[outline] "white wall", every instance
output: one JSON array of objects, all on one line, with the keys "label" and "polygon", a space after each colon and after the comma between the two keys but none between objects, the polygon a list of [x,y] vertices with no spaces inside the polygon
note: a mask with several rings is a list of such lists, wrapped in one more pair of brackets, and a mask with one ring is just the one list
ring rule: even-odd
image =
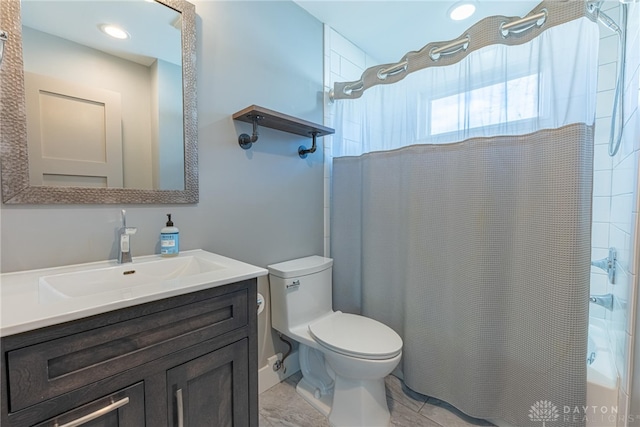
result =
[{"label": "white wall", "polygon": [[[630,370],[629,365],[632,357],[633,327],[631,321],[634,317],[632,307],[629,303],[633,287],[628,276],[628,268],[631,252],[629,244],[632,231],[630,224],[633,210],[630,204],[625,207],[634,195],[635,180],[633,175],[637,170],[632,163],[633,153],[633,138],[637,133],[632,124],[627,124],[623,140],[618,154],[613,158],[608,155],[613,106],[618,70],[619,37],[600,23],[599,67],[594,160],[593,214],[592,235],[592,260],[607,258],[609,247],[615,247],[618,252],[618,259],[615,284],[609,283],[607,273],[596,267],[591,267],[591,294],[614,293],[614,309],[610,311],[590,303],[590,316],[605,319],[610,341],[610,347],[619,380],[618,401],[618,413],[623,417],[618,425],[623,425],[628,404],[630,389]],[[606,1],[601,8],[617,22],[621,22],[621,12],[620,1]],[[628,107],[632,98],[628,82],[624,92]],[[630,27],[627,51],[632,52],[633,32]],[[625,122],[630,118],[635,108],[627,109]],[[633,57],[629,57],[627,62],[630,66]],[[636,98],[638,89],[636,80],[635,90]]]},{"label": "white wall", "polygon": [[[335,82],[357,81],[367,68],[381,63],[370,56],[330,27],[324,24],[324,88],[327,95],[332,88]],[[324,136],[325,159],[324,182],[325,193],[324,204],[324,248],[325,256],[330,256],[330,206],[332,159],[331,150],[333,136]],[[325,100],[324,120],[325,126],[334,127],[334,105],[326,95]],[[355,123],[353,127],[360,128]],[[355,144],[361,141],[354,141]]]},{"label": "white wall", "polygon": [[[181,250],[201,248],[260,266],[323,252],[323,154],[321,148],[305,160],[298,158],[297,146],[311,143],[305,138],[262,128],[259,141],[248,151],[241,150],[237,142],[238,134],[250,131],[250,125],[232,121],[232,114],[250,105],[255,104],[314,122],[322,123],[322,25],[292,2],[273,1],[234,2],[195,0],[197,15],[197,53],[200,201],[197,205],[164,206],[120,205],[3,206],[0,210],[1,252],[1,269],[6,272],[116,258],[115,234],[120,225],[120,209],[126,207],[128,214],[128,225],[139,227],[131,243],[134,256],[159,253],[159,232],[166,220],[165,214],[171,212],[176,226],[181,229]],[[261,355],[263,359],[274,353],[266,309],[259,317]],[[268,297],[268,282],[264,277],[259,283],[259,290]]]},{"label": "white wall", "polygon": [[[617,73],[618,47],[619,43],[617,35],[600,23],[599,69],[598,74],[598,91],[595,134],[594,161],[593,215],[592,220],[592,261],[608,257],[609,239],[611,191],[611,180],[612,160],[607,151],[613,102]],[[607,294],[608,277],[606,272],[596,267],[591,267],[591,294]],[[603,4],[603,8],[618,22],[618,1],[610,1]],[[601,319],[606,319],[606,309],[590,303],[589,312],[590,316]]]},{"label": "white wall", "polygon": [[[612,111],[618,62],[618,37],[600,23],[601,31],[599,65],[598,101],[596,118],[592,259],[607,258],[608,247],[615,247],[618,254],[615,284],[610,284],[604,271],[592,267],[591,290],[593,294],[614,293],[614,311],[609,311],[591,304],[589,315],[606,319],[614,359],[620,382],[618,401],[619,426],[640,424],[640,405],[640,362],[634,360],[633,346],[635,341],[635,358],[638,359],[638,342],[635,338],[636,330],[637,267],[638,249],[637,237],[638,205],[638,165],[640,145],[640,122],[638,118],[638,90],[640,55],[640,6],[636,3],[629,4],[626,76],[624,89],[625,109],[625,128],[619,152],[613,158],[608,155]],[[606,1],[602,9],[616,21],[620,22],[621,7],[619,1]]]},{"label": "white wall", "polygon": [[626,308],[627,316],[617,319],[614,315],[614,323],[624,328],[624,333],[620,332],[617,346],[626,353],[626,377],[623,381],[619,401],[619,413],[623,414],[628,411],[628,425],[640,425],[640,342],[637,338],[640,320],[637,300],[640,296],[638,290],[639,280],[640,234],[639,213],[640,197],[639,193],[640,127],[640,113],[638,109],[638,100],[640,81],[640,3],[629,3],[626,80],[625,84],[625,119],[626,127],[619,153],[613,158],[610,242],[619,249],[617,270],[619,287],[613,291],[621,305]]}]

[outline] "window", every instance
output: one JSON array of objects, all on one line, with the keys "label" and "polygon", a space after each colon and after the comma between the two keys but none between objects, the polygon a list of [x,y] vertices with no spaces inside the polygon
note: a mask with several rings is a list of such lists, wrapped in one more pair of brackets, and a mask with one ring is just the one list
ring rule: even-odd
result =
[{"label": "window", "polygon": [[465,92],[430,100],[429,135],[438,135],[461,130],[490,126],[534,118],[538,117],[538,86],[539,78],[538,74],[532,74],[524,77],[515,78],[501,83],[485,86]]}]

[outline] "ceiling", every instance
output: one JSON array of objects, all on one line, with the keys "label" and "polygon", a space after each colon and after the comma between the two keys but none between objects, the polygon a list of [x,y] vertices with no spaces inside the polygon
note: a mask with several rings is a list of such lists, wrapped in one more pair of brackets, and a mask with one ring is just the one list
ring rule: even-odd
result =
[{"label": "ceiling", "polygon": [[[319,20],[327,24],[368,54],[378,63],[393,63],[399,61],[405,53],[419,49],[428,43],[456,39],[474,23],[485,17],[493,15],[524,16],[540,2],[529,0],[475,0],[477,10],[473,16],[463,21],[452,21],[447,13],[455,1],[435,0],[293,0]],[[148,65],[156,58],[179,64],[181,58],[180,31],[173,26],[178,13],[154,2],[117,0],[71,1],[59,1],[23,0],[23,23],[28,26],[120,56]],[[131,34],[131,39],[124,42],[111,40],[97,30],[98,25],[105,22],[122,24]]]},{"label": "ceiling", "polygon": [[[159,3],[146,1],[110,0],[76,1],[72,0],[60,1],[22,0],[21,5],[22,22],[24,26],[87,46],[148,66],[158,58],[181,66],[182,52],[180,24],[180,13]],[[99,30],[99,24],[117,24],[130,33],[130,40],[117,40],[107,36]]]},{"label": "ceiling", "polygon": [[520,0],[476,0],[476,13],[466,20],[455,22],[448,17],[448,11],[456,1],[430,0],[323,0],[293,0],[320,21],[327,24],[368,54],[378,63],[393,63],[399,61],[407,52],[417,50],[431,42],[453,40],[461,35],[474,23],[488,16],[496,15],[513,16],[524,16],[541,2],[540,1]]}]

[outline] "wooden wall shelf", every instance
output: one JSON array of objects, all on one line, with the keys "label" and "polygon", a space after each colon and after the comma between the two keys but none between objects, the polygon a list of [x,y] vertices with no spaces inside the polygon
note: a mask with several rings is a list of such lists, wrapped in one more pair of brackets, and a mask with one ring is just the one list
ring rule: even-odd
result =
[{"label": "wooden wall shelf", "polygon": [[335,133],[334,129],[291,116],[262,107],[253,105],[233,114],[233,119],[253,124],[253,135],[243,134],[239,136],[239,145],[244,149],[249,149],[258,138],[258,126],[262,126],[298,135],[312,138],[313,142],[310,150],[300,145],[298,152],[301,158],[306,158],[306,154],[315,152],[316,148],[316,137],[323,136]]}]

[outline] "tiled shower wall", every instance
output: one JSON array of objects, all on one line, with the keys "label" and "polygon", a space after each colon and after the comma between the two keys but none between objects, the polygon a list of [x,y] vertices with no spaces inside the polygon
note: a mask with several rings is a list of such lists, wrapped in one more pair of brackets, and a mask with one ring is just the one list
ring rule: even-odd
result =
[{"label": "tiled shower wall", "polygon": [[[592,260],[606,258],[610,247],[616,247],[619,259],[615,284],[610,283],[606,272],[596,267],[591,267],[591,294],[614,294],[614,306],[612,312],[594,304],[590,304],[590,317],[604,319],[608,332],[611,351],[620,383],[618,394],[619,413],[624,414],[628,406],[630,363],[631,358],[630,347],[632,342],[629,305],[631,287],[620,263],[625,259],[629,259],[628,254],[622,253],[625,241],[631,233],[629,223],[632,211],[630,206],[626,208],[619,203],[621,196],[628,200],[633,194],[634,177],[629,170],[623,178],[619,165],[621,157],[627,157],[633,150],[629,149],[629,135],[633,133],[627,128],[618,155],[613,158],[608,155],[611,126],[611,122],[618,69],[619,37],[611,30],[599,23],[600,31],[599,62],[594,157],[593,213],[592,224]],[[619,23],[621,10],[619,0],[605,2],[602,6],[603,11]]]},{"label": "tiled shower wall", "polygon": [[621,378],[621,384],[619,398],[619,414],[628,414],[627,425],[640,425],[640,420],[636,414],[640,414],[640,359],[639,340],[633,338],[638,330],[637,299],[640,238],[639,237],[638,214],[640,201],[639,192],[640,129],[640,114],[638,110],[638,103],[640,80],[640,2],[628,3],[627,55],[624,91],[625,95],[625,130],[620,148],[612,163],[612,189],[611,204],[610,245],[618,248],[617,276],[616,285],[610,287],[616,298],[616,306],[611,317],[612,335],[617,355],[616,359]]},{"label": "tiled shower wall", "polygon": [[[594,155],[594,177],[592,231],[592,261],[608,257],[610,225],[612,159],[608,154],[608,145],[617,71],[618,50],[619,46],[618,36],[600,23],[600,34],[597,107],[596,114],[596,125]],[[608,277],[606,272],[596,267],[591,267],[591,294],[604,294],[608,292]],[[604,11],[618,21],[619,5],[618,1],[609,1],[602,5]],[[605,319],[607,310],[594,304],[590,304],[590,317]]]},{"label": "tiled shower wall", "polygon": [[[381,63],[372,58],[359,48],[325,24],[324,29],[324,91],[326,95],[333,86],[334,82],[354,81],[359,79],[366,68]],[[325,166],[324,177],[325,181],[324,216],[325,220],[324,235],[324,250],[325,256],[330,256],[330,204],[331,182],[332,148],[333,136],[326,136],[322,139],[324,144]],[[324,122],[326,126],[334,127],[334,106],[327,97],[325,103]],[[355,135],[360,132],[348,132]]]},{"label": "tiled shower wall", "polygon": [[[592,259],[607,258],[609,246],[617,249],[617,256],[615,284],[610,284],[605,272],[592,266],[591,294],[614,293],[614,307],[612,311],[590,304],[590,316],[606,319],[613,356],[620,381],[618,403],[619,425],[632,425],[640,422],[631,417],[627,417],[631,392],[631,382],[635,325],[635,309],[637,273],[636,226],[638,218],[638,165],[640,145],[638,141],[639,131],[638,108],[640,48],[640,5],[631,2],[628,6],[627,55],[624,88],[624,131],[618,153],[613,158],[608,155],[612,113],[618,62],[618,36],[600,24],[601,32],[599,62],[598,97],[596,120],[594,171]],[[619,1],[608,1],[603,4],[603,10],[619,23],[622,8]]]}]

